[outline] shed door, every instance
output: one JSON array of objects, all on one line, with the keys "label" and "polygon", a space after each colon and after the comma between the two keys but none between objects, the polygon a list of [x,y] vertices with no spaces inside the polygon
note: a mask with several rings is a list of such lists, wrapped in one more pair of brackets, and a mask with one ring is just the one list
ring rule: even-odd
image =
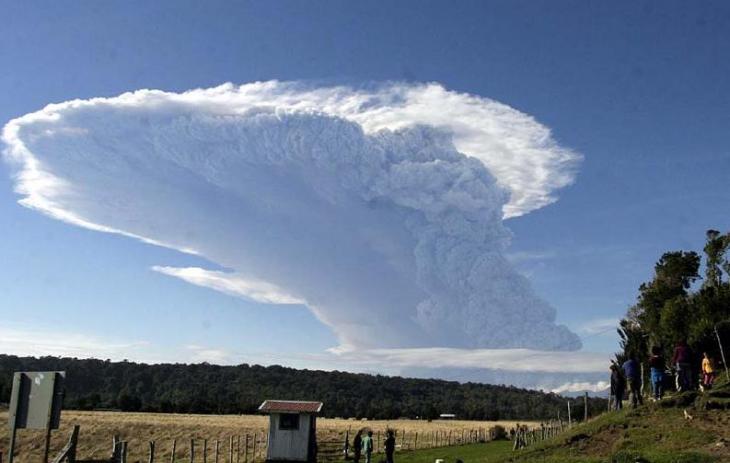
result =
[{"label": "shed door", "polygon": [[287,414],[272,414],[270,420],[270,434],[268,456],[269,460],[294,461],[307,461],[309,447],[310,423],[309,415]]}]

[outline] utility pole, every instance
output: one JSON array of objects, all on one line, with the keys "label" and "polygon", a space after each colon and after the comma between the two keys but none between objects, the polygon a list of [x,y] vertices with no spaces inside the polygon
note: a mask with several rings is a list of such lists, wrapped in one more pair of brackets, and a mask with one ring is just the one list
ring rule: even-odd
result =
[{"label": "utility pole", "polygon": [[722,321],[714,325],[714,329],[717,339],[720,350],[721,356],[726,374],[727,379],[730,381],[730,374],[725,356],[724,351],[718,329],[718,326],[723,323],[730,321],[730,319],[728,320]]},{"label": "utility pole", "polygon": [[568,421],[568,426],[570,427],[572,426],[571,411],[570,400],[568,400],[567,403]]},{"label": "utility pole", "polygon": [[587,422],[588,418],[588,392],[585,392],[584,395],[584,422]]}]

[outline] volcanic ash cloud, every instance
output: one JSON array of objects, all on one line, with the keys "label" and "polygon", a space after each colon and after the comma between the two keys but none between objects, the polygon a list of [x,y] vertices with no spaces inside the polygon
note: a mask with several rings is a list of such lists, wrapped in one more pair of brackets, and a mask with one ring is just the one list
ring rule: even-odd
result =
[{"label": "volcanic ash cloud", "polygon": [[389,85],[368,91],[340,87],[314,88],[290,83],[268,82],[239,86],[228,85],[178,94],[144,90],[115,97],[61,103],[12,121],[4,128],[5,157],[16,170],[16,187],[24,205],[80,226],[123,234],[200,255],[232,271],[226,272],[194,268],[155,267],[157,271],[217,290],[273,304],[304,304],[335,331],[343,347],[415,347],[518,348],[569,350],[581,347],[577,336],[555,322],[555,310],[535,295],[527,281],[503,257],[510,235],[502,220],[530,212],[555,200],[553,192],[573,180],[577,155],[556,145],[547,129],[528,116],[494,101],[447,91],[438,85]]}]

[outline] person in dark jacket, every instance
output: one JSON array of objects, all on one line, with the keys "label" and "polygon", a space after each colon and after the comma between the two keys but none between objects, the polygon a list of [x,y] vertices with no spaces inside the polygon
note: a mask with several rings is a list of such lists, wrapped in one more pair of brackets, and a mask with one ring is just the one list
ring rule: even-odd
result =
[{"label": "person in dark jacket", "polygon": [[387,437],[384,443],[385,448],[386,460],[387,463],[394,463],[394,455],[396,443],[393,430],[387,430]]},{"label": "person in dark jacket", "polygon": [[621,410],[625,389],[625,380],[619,369],[617,365],[612,364],[610,369],[611,369],[610,387],[614,402],[613,407],[616,410]]},{"label": "person in dark jacket", "polygon": [[652,354],[649,359],[650,373],[654,400],[661,400],[663,396],[663,387],[665,363],[664,357],[661,354],[661,350],[657,345],[652,348]]},{"label": "person in dark jacket", "polygon": [[691,365],[692,357],[691,352],[685,341],[681,340],[677,344],[674,350],[672,361],[672,365],[675,366],[677,374],[676,380],[677,390],[679,392],[687,391],[691,389]]},{"label": "person in dark jacket", "polygon": [[641,392],[641,377],[640,366],[634,357],[630,357],[622,366],[628,385],[629,392],[631,399],[632,407],[636,408],[639,405],[643,405],[643,400]]},{"label": "person in dark jacket", "polygon": [[353,440],[353,451],[354,453],[353,460],[355,463],[359,463],[361,457],[362,435],[362,430],[359,430],[356,434]]}]

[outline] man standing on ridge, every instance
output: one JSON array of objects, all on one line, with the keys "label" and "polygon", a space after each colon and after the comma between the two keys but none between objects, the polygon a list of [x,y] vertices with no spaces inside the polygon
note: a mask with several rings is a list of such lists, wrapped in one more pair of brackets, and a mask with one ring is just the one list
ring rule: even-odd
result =
[{"label": "man standing on ridge", "polygon": [[628,387],[631,399],[632,407],[636,408],[639,405],[643,405],[643,399],[641,393],[641,376],[639,364],[632,355],[622,366],[623,370],[628,383]]}]

